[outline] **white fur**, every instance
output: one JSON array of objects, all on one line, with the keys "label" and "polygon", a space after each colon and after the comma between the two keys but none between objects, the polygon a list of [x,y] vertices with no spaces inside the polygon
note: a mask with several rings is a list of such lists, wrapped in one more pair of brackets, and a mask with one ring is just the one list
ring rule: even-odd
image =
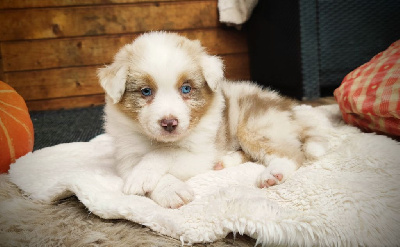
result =
[{"label": "white fur", "polygon": [[[278,148],[284,149],[289,146],[298,150],[302,148],[298,137],[302,126],[309,127],[313,124],[301,124],[307,120],[307,114],[298,109],[299,123],[292,119],[292,112],[284,111],[271,107],[264,114],[250,118],[243,127],[238,125],[247,113],[240,105],[240,100],[247,95],[249,100],[254,96],[267,100],[278,100],[281,96],[269,90],[262,90],[253,83],[223,81],[223,63],[218,57],[207,54],[198,41],[190,41],[177,35],[163,32],[153,32],[141,36],[132,43],[125,46],[116,55],[113,64],[98,71],[100,82],[107,94],[107,104],[105,109],[106,131],[114,137],[116,149],[115,155],[117,163],[116,167],[119,174],[124,180],[123,192],[127,194],[148,195],[159,204],[166,207],[177,207],[192,200],[192,194],[183,182],[196,175],[211,170],[219,161],[231,166],[241,164],[240,154],[224,156],[230,151],[237,151],[242,148],[237,133],[244,129],[249,129],[256,143],[259,136],[269,140]],[[260,176],[261,180],[268,181],[278,175],[277,185],[286,180],[299,166],[289,157],[276,157],[275,153],[269,154],[260,149],[262,158],[257,161],[269,166]],[[188,100],[179,90],[181,75],[188,75],[194,84],[204,86],[204,80],[212,91],[213,99],[206,111],[199,119],[193,119],[192,106],[205,107],[202,99]],[[128,78],[135,85],[141,85],[144,76],[151,77],[154,84],[152,99],[125,90]],[[127,105],[138,111],[135,118],[120,109],[119,105],[125,93],[140,97],[140,106]],[[174,130],[168,133],[160,124],[161,120],[167,118],[176,119],[178,124]],[[306,149],[312,156],[321,156],[325,151],[323,145],[309,144]],[[228,106],[229,120],[224,118],[223,110]],[[198,120],[195,125],[190,123],[194,120]],[[230,137],[225,131],[229,129]]]},{"label": "white fur", "polygon": [[216,91],[218,87],[218,83],[224,78],[223,68],[223,64],[221,60],[217,57],[213,56],[203,56],[200,62],[203,69],[203,71],[205,78],[207,78],[208,82],[210,86],[213,91]]},{"label": "white fur", "polygon": [[157,186],[150,194],[150,198],[162,205],[169,208],[177,208],[193,200],[194,194],[192,189],[189,185],[178,179],[174,175],[167,174],[161,178]]},{"label": "white fur", "polygon": [[[123,94],[125,89],[126,74],[126,70],[125,66],[119,68],[115,68],[115,66],[109,66],[99,72],[99,76],[103,78],[104,78],[101,82],[102,87],[103,87],[109,96],[113,99],[113,103],[118,103]],[[108,77],[107,78],[106,73],[112,73],[116,75],[113,77]]]},{"label": "white fur", "polygon": [[[190,109],[176,88],[176,83],[182,73],[189,73],[195,81],[204,78],[214,93],[217,89],[218,83],[223,77],[223,65],[219,58],[207,55],[203,50],[198,42],[189,41],[194,48],[198,47],[201,52],[197,62],[192,59],[179,44],[183,39],[179,36],[162,32],[156,32],[143,35],[130,44],[123,47],[116,56],[113,64],[99,71],[101,84],[112,101],[108,100],[105,110],[106,118],[106,131],[115,137],[117,169],[124,181],[123,193],[143,195],[150,193],[152,199],[166,207],[176,207],[191,200],[189,189],[183,189],[182,182],[197,174],[211,170],[217,159],[217,151],[215,139],[221,120],[221,114],[224,104],[223,95],[217,94],[210,109],[194,127],[190,128],[191,114]],[[151,76],[157,85],[157,93],[151,103],[144,106],[139,112],[137,121],[130,118],[120,111],[116,105],[121,99],[121,90],[125,88],[126,75],[122,77],[122,73],[109,73],[110,68],[116,71],[129,71],[130,76],[134,77],[143,72]],[[178,119],[178,125],[174,133],[167,133],[160,125],[160,120],[167,117],[172,117]],[[186,194],[183,201],[180,196],[173,195]],[[164,184],[162,190],[158,184]],[[165,190],[171,190],[168,194]]]}]

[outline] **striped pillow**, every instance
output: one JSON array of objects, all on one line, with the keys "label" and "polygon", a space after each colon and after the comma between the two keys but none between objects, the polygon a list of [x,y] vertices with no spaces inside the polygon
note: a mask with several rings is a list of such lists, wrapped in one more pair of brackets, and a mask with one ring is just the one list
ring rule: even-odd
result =
[{"label": "striped pillow", "polygon": [[399,137],[400,135],[400,39],[394,43],[386,50],[373,57],[370,61],[356,69],[347,75],[342,82],[341,86],[334,91],[334,95],[339,105],[344,121],[348,123],[359,127],[368,132],[373,131]]}]

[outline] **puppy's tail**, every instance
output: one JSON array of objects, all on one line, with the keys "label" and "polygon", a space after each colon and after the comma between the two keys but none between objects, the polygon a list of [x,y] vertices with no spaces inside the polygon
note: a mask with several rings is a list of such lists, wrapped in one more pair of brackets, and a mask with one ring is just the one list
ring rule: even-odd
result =
[{"label": "puppy's tail", "polygon": [[300,135],[300,139],[302,143],[302,149],[306,158],[309,159],[315,159],[320,157],[326,153],[329,147],[329,142],[328,138],[329,132],[332,126],[329,120],[326,116],[316,109],[310,106],[306,105],[301,105],[294,107],[293,111],[296,121],[301,125],[302,129]]}]

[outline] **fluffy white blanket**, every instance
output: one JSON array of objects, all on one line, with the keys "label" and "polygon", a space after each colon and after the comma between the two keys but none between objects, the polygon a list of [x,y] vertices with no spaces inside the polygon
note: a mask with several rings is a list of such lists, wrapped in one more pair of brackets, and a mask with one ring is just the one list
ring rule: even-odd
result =
[{"label": "fluffy white blanket", "polygon": [[126,195],[121,192],[122,182],[115,172],[113,166],[113,150],[110,136],[102,135],[89,142],[64,144],[42,149],[21,158],[12,167],[9,173],[12,181],[34,200],[38,200],[47,203],[75,194],[79,199],[92,213],[107,219],[125,219],[139,223],[163,234],[178,238],[184,243],[210,242],[224,237],[231,232],[246,234],[256,239],[258,243],[278,245],[323,246],[400,246],[400,145],[395,141],[383,136],[362,133],[356,128],[344,125],[340,120],[339,110],[335,105],[310,109],[324,112],[331,119],[333,127],[330,131],[330,149],[326,155],[315,161],[307,163],[283,184],[266,189],[260,189],[255,186],[255,179],[264,167],[253,163],[248,163],[235,167],[219,171],[212,171],[194,177],[187,182],[193,187],[196,196],[194,201],[178,209],[164,209],[148,198],[132,195]]}]

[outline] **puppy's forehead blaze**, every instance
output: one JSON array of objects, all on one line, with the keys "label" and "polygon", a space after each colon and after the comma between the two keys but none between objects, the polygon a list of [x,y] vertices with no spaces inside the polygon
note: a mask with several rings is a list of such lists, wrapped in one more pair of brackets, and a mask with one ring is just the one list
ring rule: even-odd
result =
[{"label": "puppy's forehead blaze", "polygon": [[120,102],[118,104],[119,109],[124,112],[133,119],[137,119],[139,113],[143,106],[149,103],[149,98],[144,98],[140,90],[148,87],[155,91],[157,90],[157,86],[155,82],[151,76],[145,73],[137,74],[139,73],[133,73],[127,77],[125,91],[122,97]]},{"label": "puppy's forehead blaze", "polygon": [[191,117],[190,124],[191,126],[195,126],[208,111],[212,105],[213,102],[215,98],[215,94],[208,85],[208,84],[204,82],[202,87],[199,88],[193,95],[193,99],[191,106],[191,114],[190,112]]},{"label": "puppy's forehead blaze", "polygon": [[193,70],[193,66],[197,67],[201,49],[191,41],[187,40],[182,41],[182,37],[172,40],[170,39],[162,40],[158,42],[144,42],[144,40],[140,40],[140,42],[134,43],[133,48],[134,52],[131,52],[128,60],[132,62],[131,67],[133,71],[141,71],[150,74],[153,78],[159,82],[166,78],[170,81],[173,79],[177,79],[176,76],[189,69]]}]

